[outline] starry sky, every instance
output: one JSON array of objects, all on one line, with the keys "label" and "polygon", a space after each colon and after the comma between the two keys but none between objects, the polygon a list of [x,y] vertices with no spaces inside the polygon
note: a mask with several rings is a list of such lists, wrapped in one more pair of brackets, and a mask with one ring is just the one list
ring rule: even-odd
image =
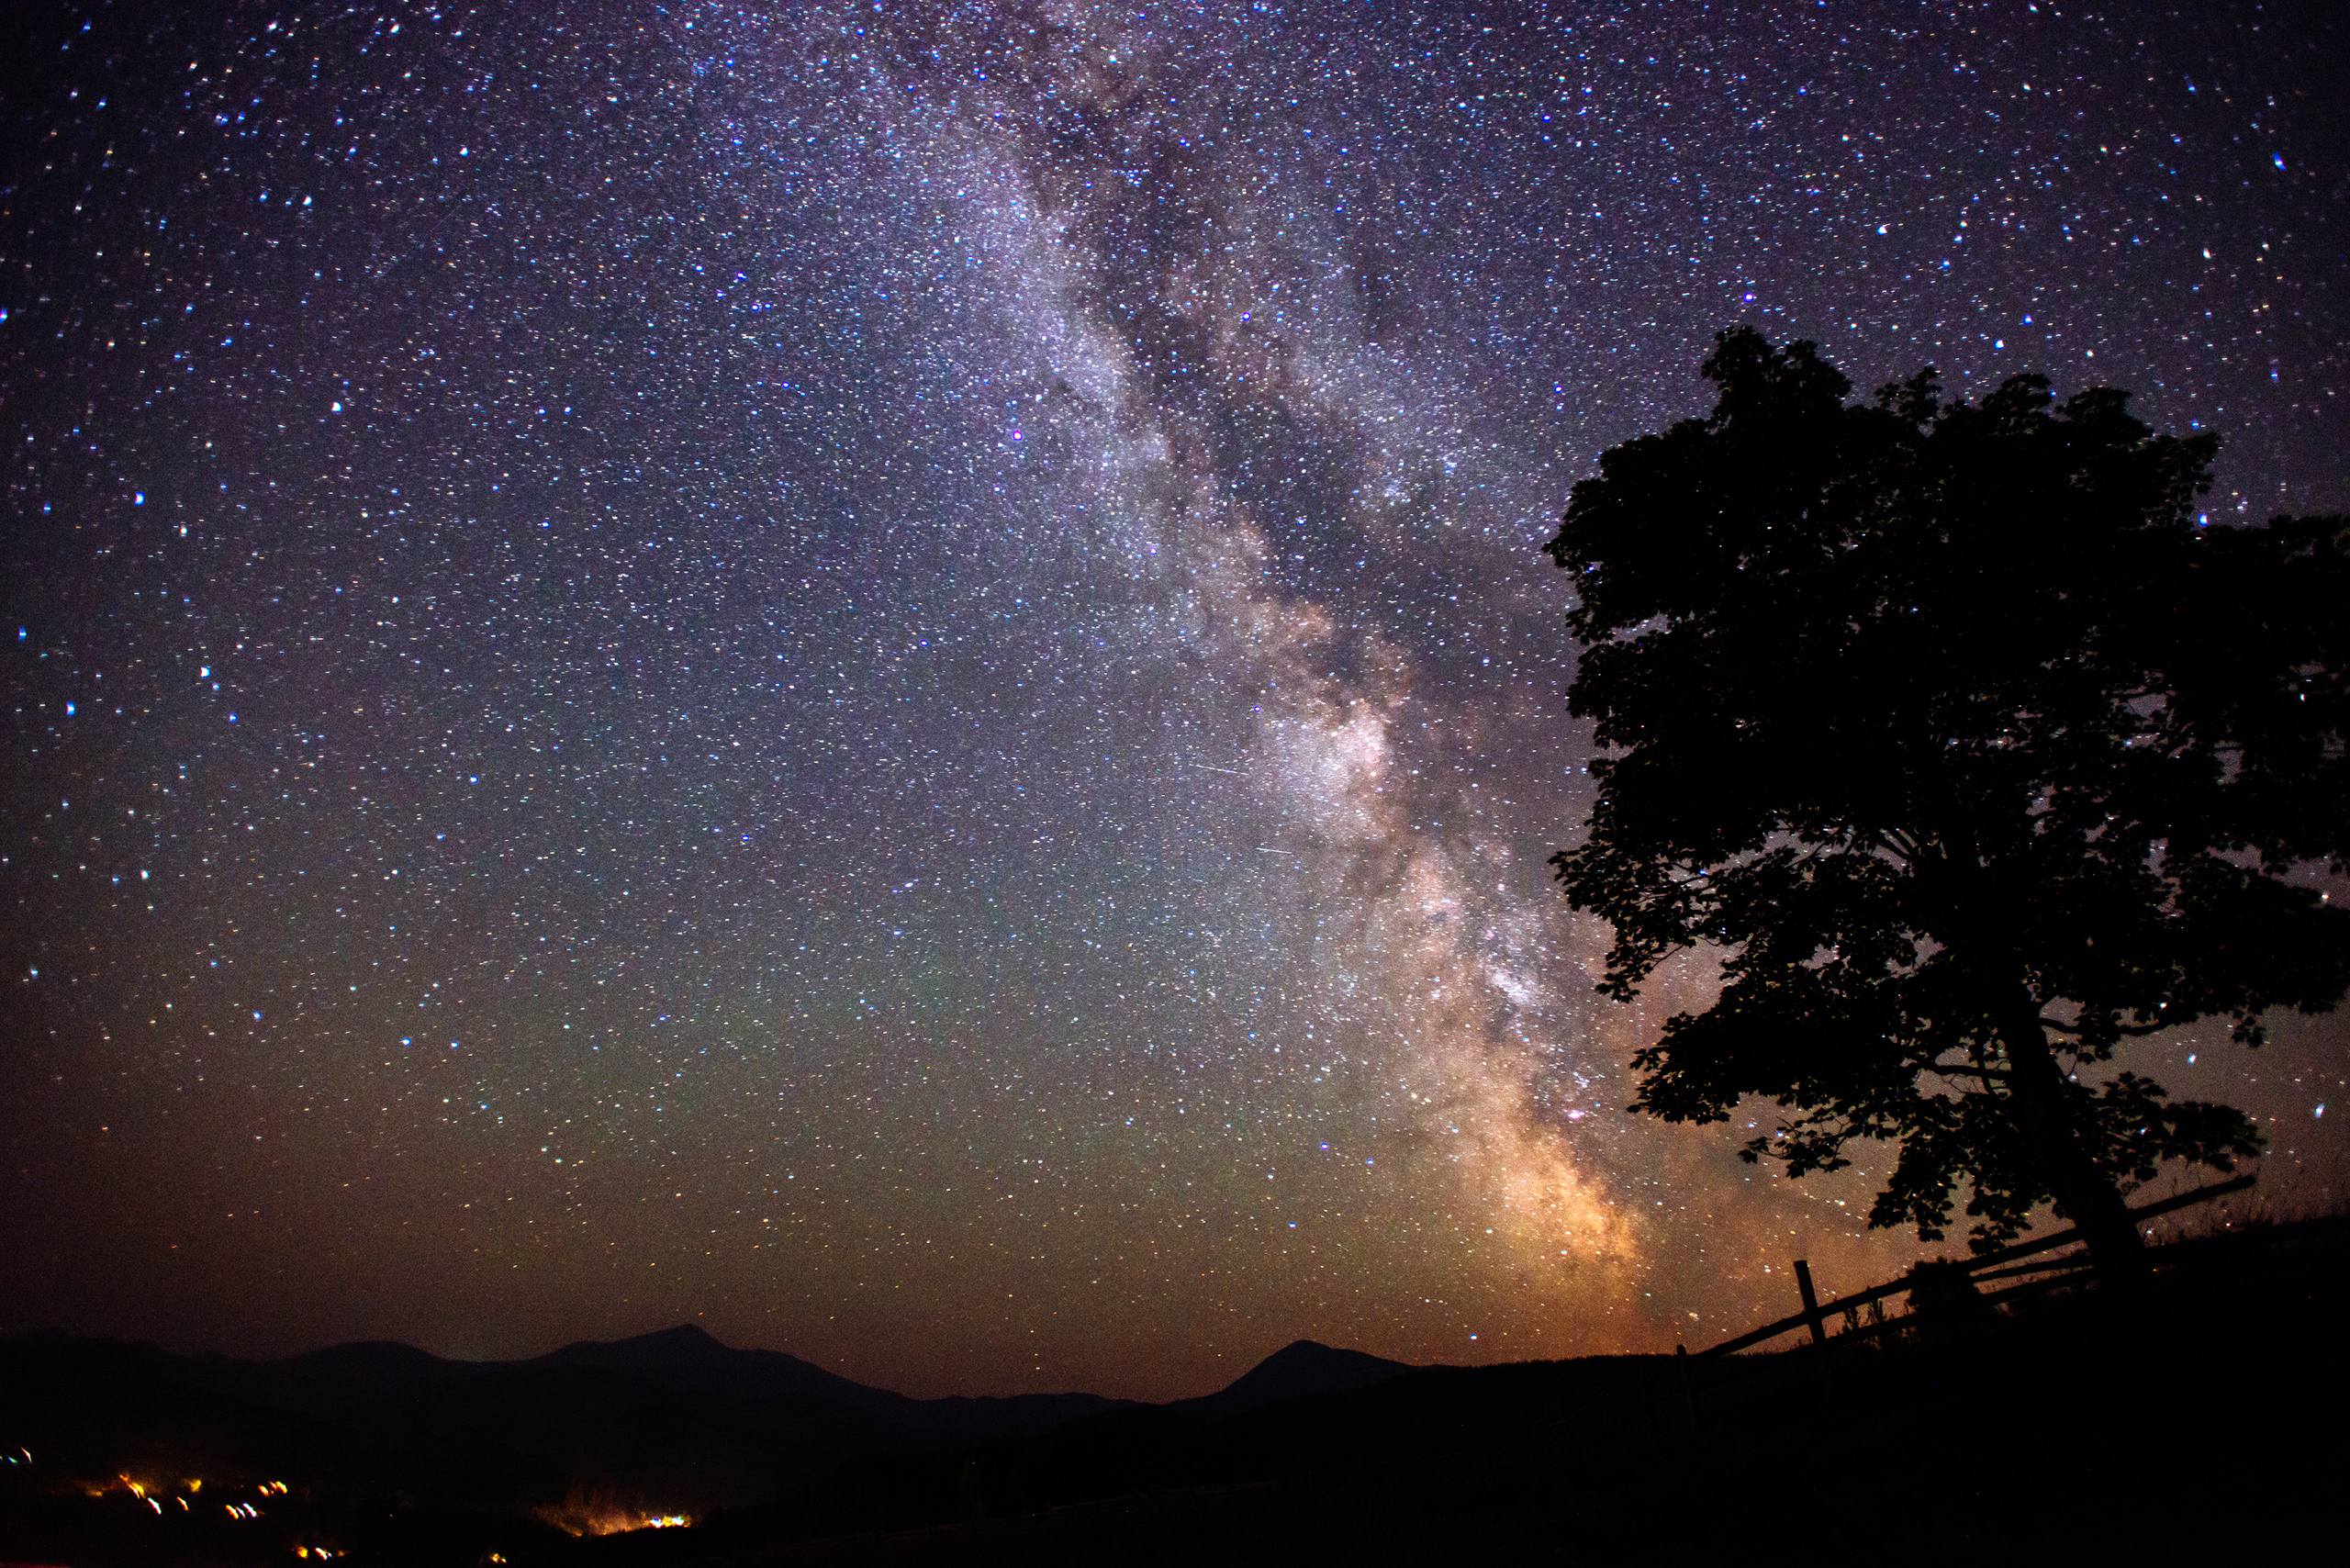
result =
[{"label": "starry sky", "polygon": [[[2032,4],[286,4],[36,6],[0,115],[0,1329],[50,1324],[253,1354],[366,1337],[499,1356],[686,1321],[916,1394],[1074,1387],[1153,1397],[1203,1392],[1299,1335],[1406,1359],[1481,1361],[1706,1343],[1794,1305],[1786,1260],[1806,1254],[1830,1293],[1886,1278],[1919,1246],[1861,1227],[1867,1171],[1792,1184],[1734,1159],[1742,1128],[1679,1129],[1629,1115],[1628,1054],[1708,981],[1688,963],[1630,1008],[1592,995],[1606,930],[1565,911],[1544,865],[1588,805],[1588,737],[1564,717],[1566,584],[1536,549],[1601,449],[1710,403],[1695,365],[1725,325],[1814,339],[1863,387],[1934,363],[1961,393],[2021,370],[2132,388],[2153,421],[2224,432],[2211,520],[2350,507],[2350,118],[2337,86],[2350,28],[2332,6]],[[2350,1031],[2296,1020],[2259,1056],[2193,1033],[2143,1047],[2156,1077],[2258,1114],[2275,1202],[2323,1203],[2343,1185]]]}]

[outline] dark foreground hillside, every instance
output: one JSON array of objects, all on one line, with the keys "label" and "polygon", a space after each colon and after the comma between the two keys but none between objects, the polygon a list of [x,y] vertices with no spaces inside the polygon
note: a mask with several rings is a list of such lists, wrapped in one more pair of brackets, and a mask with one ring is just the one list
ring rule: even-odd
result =
[{"label": "dark foreground hillside", "polygon": [[[823,1506],[740,1516],[672,1541],[636,1537],[580,1545],[560,1561],[695,1564],[699,1568],[789,1563],[1751,1561],[2168,1562],[2299,1560],[2338,1535],[2342,1476],[2350,1473],[2350,1349],[2343,1342],[2350,1226],[2333,1221],[2179,1248],[2143,1304],[2121,1316],[2092,1290],[1942,1328],[1717,1363],[1684,1385],[1668,1358],[1626,1358],[1485,1369],[1421,1369],[1370,1387],[1186,1426],[1181,1407],[1119,1411],[930,1468],[889,1466],[900,1510],[946,1509],[949,1482],[960,1486],[961,1517],[918,1528],[833,1533]],[[831,1496],[843,1510],[867,1501],[879,1484],[872,1473]]]},{"label": "dark foreground hillside", "polygon": [[[1685,1382],[1670,1358],[1606,1358],[1483,1369],[1409,1368],[1308,1343],[1291,1347],[1216,1395],[1155,1407],[1096,1402],[918,1402],[845,1383],[805,1364],[675,1334],[482,1369],[392,1347],[357,1347],[261,1367],[46,1337],[0,1345],[0,1423],[66,1439],[41,1462],[0,1468],[0,1562],[281,1563],[324,1547],[355,1563],[675,1564],[1528,1561],[1720,1560],[2125,1562],[2302,1561],[2329,1536],[2350,1453],[2350,1355],[2341,1338],[2350,1225],[2329,1221],[2177,1248],[2143,1302],[2125,1313],[2092,1290],[1801,1351],[1709,1362]],[[109,1442],[126,1460],[95,1485],[59,1486],[66,1468],[95,1469]],[[226,1467],[194,1497],[178,1472],[199,1460]],[[251,1466],[287,1466],[282,1492]],[[646,1529],[674,1506],[691,1524]]]}]

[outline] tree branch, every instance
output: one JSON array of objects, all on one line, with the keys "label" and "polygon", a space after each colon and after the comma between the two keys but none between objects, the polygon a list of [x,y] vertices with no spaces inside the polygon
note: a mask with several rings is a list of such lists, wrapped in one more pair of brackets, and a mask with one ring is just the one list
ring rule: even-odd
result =
[{"label": "tree branch", "polygon": [[1975,1078],[1987,1084],[2003,1081],[2009,1076],[2008,1070],[1990,1067],[1979,1061],[1973,1064],[1947,1064],[1936,1059],[1928,1062],[1923,1070],[1948,1076],[1966,1076]]},{"label": "tree branch", "polygon": [[[2143,1037],[2156,1034],[2173,1026],[2169,1022],[2164,1021],[2145,1024],[2116,1024],[2111,1026],[2111,1033],[2121,1037]],[[2043,1014],[2039,1019],[2043,1025],[2059,1033],[2077,1038],[2086,1036],[2088,1032],[2076,1024],[2049,1017]]]}]

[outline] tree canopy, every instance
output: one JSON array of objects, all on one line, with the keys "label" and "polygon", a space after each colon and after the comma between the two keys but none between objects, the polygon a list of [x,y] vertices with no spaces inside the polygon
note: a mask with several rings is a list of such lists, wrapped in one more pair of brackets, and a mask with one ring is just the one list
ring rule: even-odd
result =
[{"label": "tree canopy", "polygon": [[1584,646],[1569,705],[1595,724],[1597,796],[1583,839],[1552,860],[1569,900],[1614,926],[1603,992],[1628,1001],[1666,958],[1702,946],[1719,956],[1722,985],[1706,1011],[1675,1014],[1639,1055],[1638,1109],[1674,1121],[1720,1122],[1748,1095],[1771,1098],[1790,1114],[1743,1148],[1798,1174],[1844,1166],[1853,1139],[1897,1139],[1900,1151],[1870,1221],[1941,1238],[1962,1184],[1978,1245],[2014,1236],[2043,1200],[2080,1226],[2102,1262],[2130,1261],[2138,1246],[2121,1195],[2172,1159],[2225,1168],[2260,1147],[2252,1122],[2229,1106],[2173,1098],[2116,1055],[2140,1037],[2216,1015],[2254,1046],[2270,1008],[2330,1009],[2350,985],[2350,917],[2318,885],[2350,856],[2349,518],[2280,518],[2256,527],[2211,525],[2198,512],[2216,441],[2154,433],[2110,387],[2054,400],[2044,378],[2017,375],[1977,401],[1948,400],[1930,369],[1862,401],[1808,342],[1775,346],[1746,329],[1722,333],[1703,371],[1718,391],[1714,411],[1612,448],[1575,490],[1549,553],[1575,585],[1568,624]]}]

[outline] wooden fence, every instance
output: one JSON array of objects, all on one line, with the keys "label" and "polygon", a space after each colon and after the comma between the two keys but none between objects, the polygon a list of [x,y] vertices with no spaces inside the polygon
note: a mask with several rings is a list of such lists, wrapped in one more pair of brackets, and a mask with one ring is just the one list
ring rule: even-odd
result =
[{"label": "wooden fence", "polygon": [[[2089,1267],[2086,1249],[2043,1257],[2081,1241],[2078,1228],[2068,1228],[1984,1254],[1939,1265],[1964,1278],[1971,1288],[1998,1281],[2020,1279],[2024,1282],[1978,1295],[1982,1302],[1993,1303],[2049,1289]],[[1807,1330],[1813,1342],[1826,1342],[1830,1319],[1919,1288],[1915,1273],[1821,1304],[1817,1298],[1807,1261],[1798,1258],[1793,1265],[1804,1309],[1793,1315],[1746,1332],[1693,1354],[1683,1345],[1676,1353],[1689,1361],[1704,1361],[1748,1350],[1799,1329]],[[2140,1222],[2248,1190],[2256,1179],[2249,1174],[2130,1209],[2133,1220]],[[1895,1326],[1889,1321],[1857,1330],[1863,1333]],[[2037,1262],[2017,1261],[2037,1257]]]},{"label": "wooden fence", "polygon": [[[1782,1363],[1778,1356],[1757,1357],[1732,1363],[1730,1358],[1789,1334],[1806,1332],[1814,1346],[1829,1344],[1830,1322],[1841,1317],[1845,1325],[1834,1340],[1841,1345],[1901,1330],[1915,1322],[1915,1317],[1886,1316],[1881,1304],[1892,1297],[1932,1288],[1936,1276],[1961,1305],[1980,1308],[2079,1282],[2091,1268],[2079,1229],[2070,1227],[1971,1258],[1924,1264],[1900,1278],[1824,1302],[1818,1299],[1807,1260],[1793,1261],[1802,1310],[1695,1352],[1678,1345],[1671,1369],[1633,1399],[1653,1428],[1662,1400],[1678,1406],[1689,1426],[1698,1424],[1699,1365],[1709,1362],[1703,1380],[1709,1388]],[[2256,1179],[2249,1174],[2131,1208],[2132,1218],[2139,1223],[2248,1190]],[[1875,1308],[1866,1322],[1860,1316],[1865,1308]]]}]

